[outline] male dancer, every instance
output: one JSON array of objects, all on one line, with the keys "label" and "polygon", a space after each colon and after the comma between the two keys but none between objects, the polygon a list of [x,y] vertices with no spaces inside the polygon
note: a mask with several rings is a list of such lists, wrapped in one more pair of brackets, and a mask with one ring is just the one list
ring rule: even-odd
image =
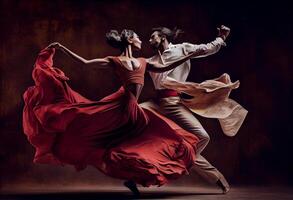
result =
[{"label": "male dancer", "polygon": [[[229,185],[223,175],[200,154],[209,142],[210,138],[208,134],[190,110],[182,104],[180,102],[180,97],[176,91],[164,88],[161,84],[166,78],[175,80],[181,82],[185,82],[190,71],[191,64],[189,60],[174,69],[164,73],[155,73],[149,72],[157,92],[157,99],[154,101],[143,103],[142,106],[154,108],[186,130],[196,135],[200,140],[197,147],[197,159],[192,168],[194,170],[209,182],[216,184],[221,188],[224,194],[228,192],[230,188]],[[200,45],[188,43],[172,44],[171,41],[181,32],[177,30],[172,31],[165,27],[156,28],[154,29],[149,41],[152,47],[153,47],[157,50],[157,54],[150,58],[151,61],[157,61],[163,63],[167,63],[193,52],[202,52],[201,56],[193,57],[195,58],[207,56],[215,53],[220,50],[221,46],[225,46],[225,41],[230,32],[229,28],[222,25],[218,30],[219,33],[215,40],[209,43]]]}]

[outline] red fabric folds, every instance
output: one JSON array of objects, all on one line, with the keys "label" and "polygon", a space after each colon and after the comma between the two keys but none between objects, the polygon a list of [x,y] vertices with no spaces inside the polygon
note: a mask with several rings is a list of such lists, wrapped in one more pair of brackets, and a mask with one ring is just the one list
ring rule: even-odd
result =
[{"label": "red fabric folds", "polygon": [[[23,125],[24,131],[29,141],[36,149],[34,163],[59,164],[72,164],[79,170],[83,169],[88,165],[92,165],[111,177],[134,181],[145,186],[165,184],[169,179],[174,179],[187,172],[195,160],[196,145],[198,141],[197,137],[187,132],[172,122],[154,111],[141,108],[133,94],[122,86],[118,91],[98,101],[92,101],[82,96],[70,88],[66,81],[69,80],[61,70],[53,67],[53,61],[54,49],[45,49],[38,55],[33,72],[34,86],[28,88],[23,95],[25,106],[23,112]],[[124,70],[126,74],[129,70]]]}]

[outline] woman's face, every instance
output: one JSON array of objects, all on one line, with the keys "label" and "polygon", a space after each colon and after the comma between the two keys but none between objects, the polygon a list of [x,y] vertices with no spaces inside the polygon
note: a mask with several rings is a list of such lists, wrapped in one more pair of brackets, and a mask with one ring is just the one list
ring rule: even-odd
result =
[{"label": "woman's face", "polygon": [[141,41],[136,33],[134,33],[132,38],[130,38],[130,41],[129,41],[134,48],[136,50],[140,50],[141,48],[142,41]]}]

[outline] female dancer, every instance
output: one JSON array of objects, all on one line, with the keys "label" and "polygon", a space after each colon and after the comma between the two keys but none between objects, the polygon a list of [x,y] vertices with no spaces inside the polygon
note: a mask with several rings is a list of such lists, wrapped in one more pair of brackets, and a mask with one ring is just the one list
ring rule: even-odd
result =
[{"label": "female dancer", "polygon": [[[141,49],[141,42],[137,34],[130,30],[123,30],[121,34],[116,31],[111,31],[106,35],[108,43],[112,46],[120,49],[122,53],[118,57],[112,56],[90,60],[84,59],[58,43],[53,43],[41,52],[37,58],[33,72],[33,78],[35,82],[35,86],[28,88],[24,95],[25,106],[23,113],[23,122],[24,132],[36,150],[34,161],[36,163],[67,164],[74,165],[77,170],[82,170],[88,165],[92,165],[104,173],[112,177],[128,180],[124,184],[135,194],[139,194],[135,183],[145,186],[165,184],[168,180],[176,178],[186,173],[195,160],[195,154],[198,138],[178,126],[171,121],[153,111],[139,107],[137,100],[143,87],[145,70],[150,70],[154,72],[161,72],[170,70],[195,55],[190,55],[164,66],[157,63],[149,63],[145,58],[133,58],[131,49]],[[53,56],[56,49],[61,49],[71,57],[83,63],[97,63],[102,65],[107,64],[113,68],[123,84],[118,91],[98,101],[91,101],[71,89],[67,83],[68,79],[60,69],[53,67]]]}]

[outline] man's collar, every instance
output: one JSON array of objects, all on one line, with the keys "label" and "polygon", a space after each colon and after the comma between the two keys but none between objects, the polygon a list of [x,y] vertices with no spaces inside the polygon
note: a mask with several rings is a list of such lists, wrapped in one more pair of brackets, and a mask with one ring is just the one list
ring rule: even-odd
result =
[{"label": "man's collar", "polygon": [[167,45],[169,46],[162,52],[164,52],[174,47],[175,45],[174,46],[171,42]]},{"label": "man's collar", "polygon": [[158,53],[160,57],[161,57],[164,52],[174,47],[175,45],[170,42],[168,45],[168,49],[167,47],[161,54],[160,50],[158,50]]},{"label": "man's collar", "polygon": [[173,47],[174,46],[171,42],[168,44],[168,48],[165,50],[167,50]]}]

